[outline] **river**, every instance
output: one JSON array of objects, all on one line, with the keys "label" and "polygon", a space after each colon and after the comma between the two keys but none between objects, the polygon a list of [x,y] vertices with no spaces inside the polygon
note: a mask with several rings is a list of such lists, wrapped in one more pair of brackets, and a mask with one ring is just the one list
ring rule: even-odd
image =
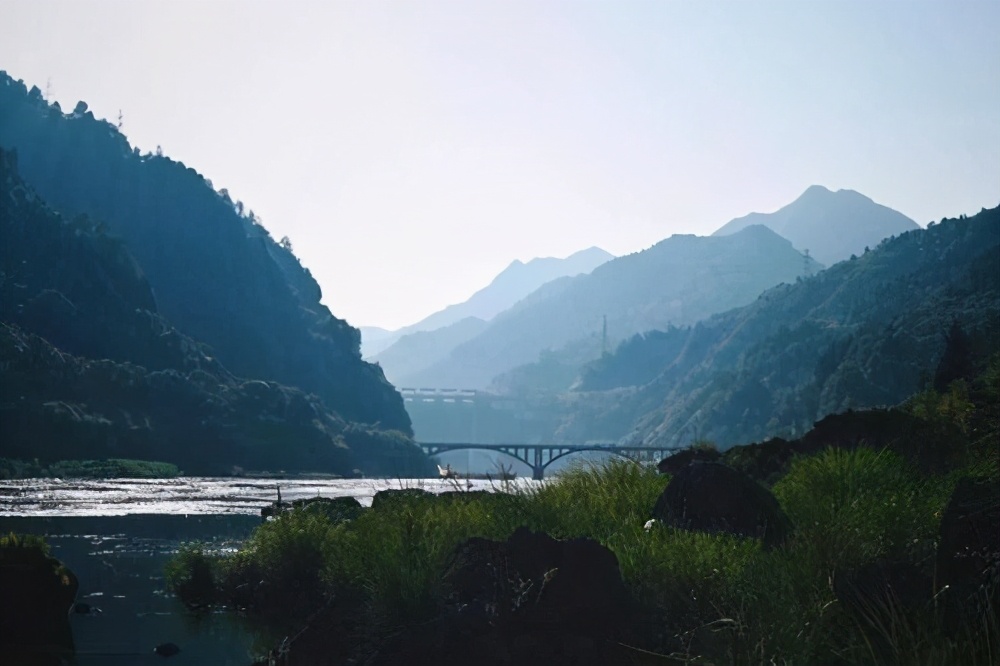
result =
[{"label": "river", "polygon": [[[276,499],[279,486],[283,500],[316,497],[354,496],[367,506],[377,491],[390,488],[420,488],[433,492],[461,489],[498,490],[499,483],[487,481],[405,480],[258,479],[185,477],[153,480],[82,480],[36,479],[0,481],[0,533],[19,532],[45,535],[54,554],[75,572],[81,582],[77,600],[91,605],[91,613],[70,615],[77,653],[76,666],[139,666],[162,663],[164,659],[153,653],[153,647],[164,642],[176,643],[182,651],[168,662],[177,666],[247,666],[270,640],[254,634],[241,620],[226,612],[196,618],[164,590],[163,566],[183,541],[200,541],[221,552],[236,550],[260,520],[260,509]],[[522,487],[536,482],[518,479],[515,484]]]}]

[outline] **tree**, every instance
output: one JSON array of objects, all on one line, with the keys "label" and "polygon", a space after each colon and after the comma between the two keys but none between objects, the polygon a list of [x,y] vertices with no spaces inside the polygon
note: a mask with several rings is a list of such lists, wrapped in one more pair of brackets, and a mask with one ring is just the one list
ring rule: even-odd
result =
[{"label": "tree", "polygon": [[974,373],[973,355],[969,338],[957,320],[953,320],[950,328],[945,337],[945,347],[944,352],[935,372],[934,381],[934,388],[940,392],[944,392],[952,382],[961,379],[970,380]]},{"label": "tree", "polygon": [[279,242],[279,244],[281,247],[291,253],[293,249],[292,247],[292,243],[287,235],[284,235]]}]

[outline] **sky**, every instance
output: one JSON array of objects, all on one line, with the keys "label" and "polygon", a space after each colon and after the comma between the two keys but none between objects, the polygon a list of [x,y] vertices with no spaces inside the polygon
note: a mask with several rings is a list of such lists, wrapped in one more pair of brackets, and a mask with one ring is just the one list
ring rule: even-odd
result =
[{"label": "sky", "polygon": [[677,232],[707,235],[736,216],[778,210],[813,184],[858,191],[924,224],[1000,204],[1000,2],[863,1],[758,2],[417,0],[348,2],[1,0],[0,5],[0,69],[39,88],[67,110],[83,99],[97,117],[122,122],[131,144],[181,160],[254,210],[275,238],[289,235],[295,252],[318,280],[330,311],[354,324],[399,328],[471,295],[515,259],[567,255],[595,244],[617,255],[639,251]]}]

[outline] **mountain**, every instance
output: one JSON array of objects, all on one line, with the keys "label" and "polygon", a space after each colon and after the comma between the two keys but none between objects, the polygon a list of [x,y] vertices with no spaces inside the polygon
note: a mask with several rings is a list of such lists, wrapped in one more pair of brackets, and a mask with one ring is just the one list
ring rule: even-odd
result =
[{"label": "mountain", "polygon": [[71,218],[83,214],[106,225],[107,233],[121,239],[142,271],[155,298],[158,313],[186,335],[211,347],[213,356],[234,375],[278,382],[314,394],[346,421],[373,424],[411,434],[411,426],[401,398],[377,366],[361,361],[359,332],[322,305],[319,286],[286,245],[275,242],[254,216],[192,169],[159,154],[141,155],[112,124],[96,119],[82,101],[67,115],[55,104],[47,104],[36,86],[31,89],[0,71],[0,146],[17,151],[21,175],[45,201]]},{"label": "mountain", "polygon": [[673,324],[691,323],[710,315],[751,301],[766,288],[818,271],[821,267],[795,250],[790,242],[759,224],[725,237],[673,236],[643,251],[611,260],[589,274],[552,281],[493,319],[483,332],[454,349],[445,359],[402,380],[408,386],[483,388],[497,376],[519,365],[536,361],[540,354],[588,338],[602,339],[605,315],[609,335],[616,339]]},{"label": "mountain", "polygon": [[236,378],[217,360],[212,349],[177,330],[158,312],[153,290],[138,264],[121,240],[109,235],[105,224],[83,215],[67,218],[52,209],[19,177],[15,155],[0,148],[0,306],[0,458],[34,460],[47,464],[58,460],[120,457],[171,462],[194,474],[227,474],[237,467],[259,470],[320,471],[351,475],[357,467],[369,473],[399,475],[422,469],[428,462],[400,433],[387,433],[345,422],[317,397],[277,383]]},{"label": "mountain", "polygon": [[404,335],[388,348],[379,354],[372,360],[380,365],[389,380],[399,387],[409,387],[405,379],[444,358],[457,346],[476,336],[489,325],[484,320],[474,317],[468,317],[454,323],[432,331],[420,331]]},{"label": "mountain", "polygon": [[866,247],[873,247],[886,238],[919,228],[913,220],[894,210],[876,203],[858,192],[847,190],[833,192],[819,185],[812,185],[795,201],[771,214],[753,213],[733,220],[714,232],[713,236],[726,236],[752,225],[764,225],[790,241],[800,251],[808,250],[815,259],[827,266],[863,253]]},{"label": "mountain", "polygon": [[[488,321],[546,283],[558,278],[588,273],[614,256],[595,246],[577,252],[565,258],[535,258],[525,263],[515,260],[492,280],[490,284],[476,292],[467,300],[458,304],[450,305],[418,322],[395,331],[389,339],[373,330],[374,335],[362,341],[365,357],[380,361],[384,367],[391,367],[377,356],[397,340],[408,334],[444,328],[469,317]],[[397,376],[403,371],[394,371]]]},{"label": "mountain", "polygon": [[361,337],[361,351],[362,355],[365,359],[369,359],[392,344],[398,337],[394,331],[375,326],[360,326],[359,330]]},{"label": "mountain", "polygon": [[724,446],[776,436],[795,437],[805,432],[821,417],[851,409],[896,404],[923,388],[939,369],[948,349],[951,367],[972,367],[1000,348],[1000,208],[992,208],[970,218],[951,219],[886,240],[868,252],[808,278],[768,290],[751,304],[709,318],[694,325],[634,337],[587,369],[575,395],[563,400],[564,418],[556,430],[563,439],[611,438],[658,445],[685,445],[702,438]]}]

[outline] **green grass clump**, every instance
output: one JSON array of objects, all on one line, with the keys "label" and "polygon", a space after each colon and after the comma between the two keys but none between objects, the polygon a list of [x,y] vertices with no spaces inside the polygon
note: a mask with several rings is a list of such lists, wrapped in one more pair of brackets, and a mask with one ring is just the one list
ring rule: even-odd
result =
[{"label": "green grass clump", "polygon": [[201,608],[211,606],[219,601],[219,584],[218,577],[219,561],[206,552],[202,544],[184,544],[178,552],[168,563],[165,568],[165,577],[168,587],[174,590],[190,608]]},{"label": "green grass clump", "polygon": [[649,519],[653,507],[669,480],[654,469],[620,459],[612,459],[601,465],[587,464],[572,467],[551,482],[527,491],[523,524],[537,531],[544,531],[558,538],[589,537],[607,545],[625,534],[636,535],[642,532],[642,525]]},{"label": "green grass clump", "polygon": [[838,568],[850,568],[883,556],[905,558],[930,545],[938,529],[940,514],[954,485],[953,477],[935,478],[921,475],[899,456],[887,450],[878,452],[865,448],[849,451],[830,448],[817,455],[794,461],[787,475],[773,486],[773,491],[796,528],[794,539],[796,552],[809,557],[817,576],[827,576]]},{"label": "green grass clump", "polygon": [[424,616],[442,601],[447,591],[441,586],[441,578],[457,545],[472,537],[504,539],[520,524],[524,502],[523,497],[499,495],[491,497],[477,497],[466,500],[459,499],[421,498],[395,503],[384,509],[367,512],[345,527],[339,550],[328,570],[330,580],[364,592],[370,602],[370,608],[379,622],[393,624]]},{"label": "green grass clump", "polygon": [[[288,622],[309,615],[332,598],[356,604],[351,612],[375,635],[385,635],[400,626],[426,621],[442,609],[449,593],[443,581],[456,547],[472,536],[503,540],[521,525],[562,538],[590,537],[615,552],[625,582],[643,613],[636,647],[689,663],[789,664],[974,663],[996,653],[996,638],[949,633],[931,608],[925,613],[890,606],[867,619],[851,612],[836,597],[832,581],[842,572],[889,557],[932,573],[938,524],[957,475],[927,476],[896,454],[860,448],[852,451],[830,450],[796,460],[772,490],[797,529],[786,546],[765,552],[757,539],[684,531],[659,524],[648,530],[643,527],[669,479],[646,467],[618,459],[598,466],[578,466],[543,485],[511,494],[454,494],[450,497],[400,496],[350,520],[335,520],[319,511],[293,510],[259,527],[238,554],[219,558],[195,547],[180,552],[167,579],[182,599],[206,599]],[[874,639],[872,626],[887,637]]]}]

